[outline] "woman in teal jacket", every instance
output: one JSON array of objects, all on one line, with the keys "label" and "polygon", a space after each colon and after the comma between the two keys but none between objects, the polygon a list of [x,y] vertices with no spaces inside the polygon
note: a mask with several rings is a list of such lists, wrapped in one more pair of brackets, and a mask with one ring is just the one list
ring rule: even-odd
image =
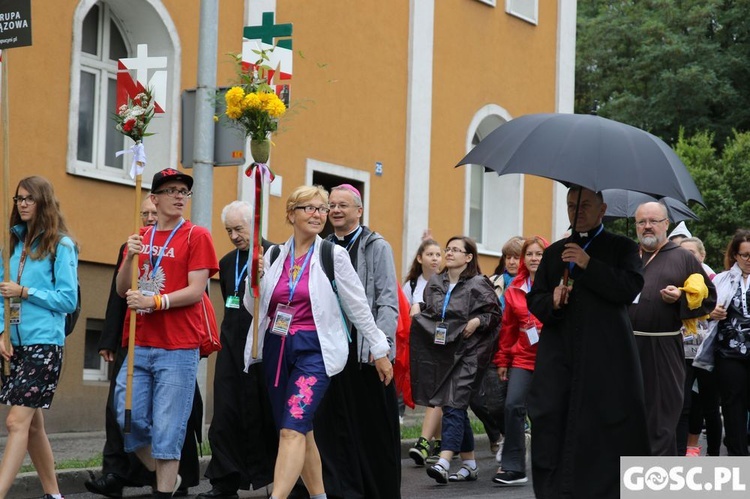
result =
[{"label": "woman in teal jacket", "polygon": [[[17,188],[10,220],[11,232],[11,248],[9,276],[4,276],[4,269],[0,269],[0,293],[4,299],[10,299],[10,325],[8,331],[3,330],[0,336],[0,355],[4,361],[10,363],[10,376],[3,375],[0,402],[11,406],[6,419],[8,437],[0,467],[0,497],[6,497],[28,450],[42,484],[46,499],[61,499],[54,468],[54,460],[50,444],[45,431],[42,410],[49,408],[56,389],[61,369],[65,334],[65,315],[75,310],[77,303],[77,247],[70,237],[51,184],[43,177],[33,176],[21,180]],[[10,333],[10,345],[6,345],[5,333]],[[4,321],[4,309],[0,317]]]}]

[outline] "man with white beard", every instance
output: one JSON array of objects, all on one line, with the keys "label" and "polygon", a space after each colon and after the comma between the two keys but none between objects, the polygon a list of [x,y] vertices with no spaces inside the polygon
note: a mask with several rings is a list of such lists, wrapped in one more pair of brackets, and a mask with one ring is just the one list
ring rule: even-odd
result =
[{"label": "man with white beard", "polygon": [[[684,354],[681,328],[683,320],[704,316],[712,310],[716,302],[715,288],[697,260],[687,251],[667,239],[667,231],[669,224],[666,207],[658,202],[649,202],[639,206],[635,214],[635,224],[640,246],[640,254],[643,265],[644,287],[629,309],[642,369],[646,405],[648,434],[652,455],[677,455],[675,434],[683,403],[684,376]],[[689,308],[686,294],[680,289],[691,274],[700,274],[709,292],[698,308]]]}]

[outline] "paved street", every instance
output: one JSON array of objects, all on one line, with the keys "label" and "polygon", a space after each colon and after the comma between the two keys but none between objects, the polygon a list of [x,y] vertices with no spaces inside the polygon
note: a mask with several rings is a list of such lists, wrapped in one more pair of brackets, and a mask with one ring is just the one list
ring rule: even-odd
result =
[{"label": "paved street", "polygon": [[[401,492],[404,499],[424,499],[468,497],[475,498],[503,497],[503,499],[534,499],[531,482],[521,487],[501,487],[490,482],[496,471],[496,465],[494,459],[488,451],[480,452],[478,463],[480,472],[478,481],[467,483],[450,483],[446,485],[439,485],[427,476],[423,468],[415,467],[411,459],[402,460],[402,485]],[[125,497],[150,497],[150,489],[126,489]],[[265,489],[253,492],[241,491],[240,498],[267,498]],[[77,494],[65,494],[66,499],[93,499],[102,497],[92,494],[81,493]],[[191,495],[210,489],[209,481],[203,480],[200,487],[190,489]],[[458,468],[458,460],[453,460],[453,467]]]}]

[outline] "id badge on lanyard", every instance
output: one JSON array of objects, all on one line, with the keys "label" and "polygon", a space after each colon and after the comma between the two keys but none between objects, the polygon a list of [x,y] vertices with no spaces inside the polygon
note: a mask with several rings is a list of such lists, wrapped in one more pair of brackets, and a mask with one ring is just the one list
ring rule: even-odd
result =
[{"label": "id badge on lanyard", "polygon": [[287,336],[289,332],[292,323],[294,312],[294,308],[283,304],[278,304],[276,310],[271,331],[274,334],[281,336]]}]

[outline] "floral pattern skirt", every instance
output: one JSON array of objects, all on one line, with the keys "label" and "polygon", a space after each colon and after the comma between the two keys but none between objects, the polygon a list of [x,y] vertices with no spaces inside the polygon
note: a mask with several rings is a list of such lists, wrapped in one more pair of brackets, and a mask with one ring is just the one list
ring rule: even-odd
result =
[{"label": "floral pattern skirt", "polygon": [[0,402],[10,405],[48,409],[51,404],[59,379],[62,363],[63,349],[60,345],[34,345],[14,346],[14,354],[11,360],[10,376],[2,375],[2,387],[0,391]]}]

